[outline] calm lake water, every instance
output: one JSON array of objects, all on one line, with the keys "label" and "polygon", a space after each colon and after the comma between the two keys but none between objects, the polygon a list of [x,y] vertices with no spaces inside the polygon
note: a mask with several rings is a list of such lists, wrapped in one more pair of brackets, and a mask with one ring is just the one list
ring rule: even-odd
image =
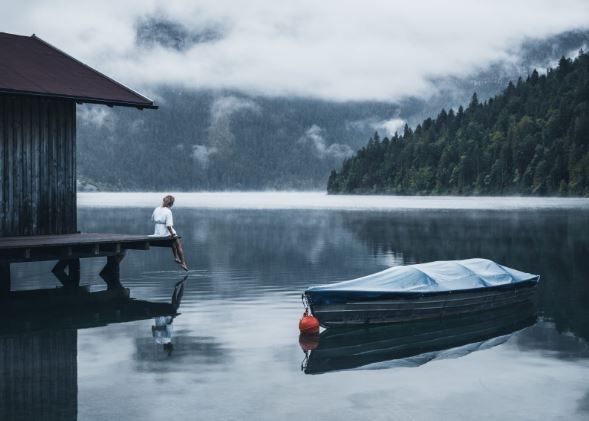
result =
[{"label": "calm lake water", "polygon": [[[178,194],[173,219],[183,239],[190,267],[177,317],[164,336],[171,334],[171,346],[164,347],[154,318],[81,329],[53,328],[43,331],[4,334],[2,348],[23,365],[47,357],[50,364],[34,376],[3,365],[0,369],[3,380],[0,414],[35,414],[35,419],[66,420],[305,420],[588,420],[589,412],[589,200],[548,199],[329,197],[314,193],[228,194]],[[298,322],[303,310],[299,296],[307,286],[360,277],[393,265],[474,257],[488,258],[514,268],[541,275],[537,318],[497,331],[497,337],[459,337],[445,349],[425,346],[348,370],[328,370],[323,374],[306,374],[300,367],[306,357],[299,343]],[[79,199],[79,229],[88,232],[151,233],[150,216],[162,194],[82,194]],[[184,278],[167,249],[129,252],[121,267],[121,281],[135,299],[169,303],[175,284]],[[50,288],[59,285],[49,272],[51,263],[13,265],[14,289]],[[105,288],[98,275],[104,259],[82,260],[82,283],[94,291]],[[44,395],[44,405],[22,408],[23,392]],[[61,373],[60,387],[51,386],[55,372]],[[5,373],[9,370],[17,386],[6,384]],[[41,388],[60,389],[52,395]],[[29,346],[20,358],[21,344]],[[364,360],[351,359],[352,366]]]}]

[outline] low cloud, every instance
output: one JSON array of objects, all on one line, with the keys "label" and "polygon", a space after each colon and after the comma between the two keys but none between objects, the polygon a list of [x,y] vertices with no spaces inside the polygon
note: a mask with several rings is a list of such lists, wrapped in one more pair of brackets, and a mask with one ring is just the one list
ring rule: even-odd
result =
[{"label": "low cloud", "polygon": [[203,168],[207,167],[209,162],[210,156],[215,154],[219,151],[214,147],[209,147],[205,145],[200,144],[196,144],[192,146],[192,160]]},{"label": "low cloud", "polygon": [[[307,97],[340,101],[372,100],[394,102],[410,96],[426,98],[437,93],[439,79],[467,77],[498,63],[518,63],[521,45],[531,39],[543,39],[563,32],[589,28],[589,3],[585,0],[535,0],[478,2],[467,0],[392,2],[373,0],[354,2],[336,0],[283,2],[270,0],[249,0],[246,7],[236,7],[235,0],[179,0],[171,2],[162,0],[90,1],[57,0],[51,2],[24,0],[17,2],[4,2],[0,8],[0,25],[3,31],[29,35],[33,33],[98,69],[133,87],[150,90],[159,85],[173,85],[192,89],[233,90],[251,95]],[[148,20],[150,16],[165,16],[158,21]]]},{"label": "low cloud", "polygon": [[396,117],[383,120],[371,117],[369,118],[359,120],[349,121],[345,123],[348,130],[353,129],[353,130],[364,131],[371,130],[376,131],[385,136],[389,137],[393,136],[397,132],[401,132],[407,122],[406,120]]},{"label": "low cloud", "polygon": [[234,113],[245,110],[251,111],[255,113],[260,113],[260,107],[252,100],[245,98],[241,98],[234,96],[226,96],[215,99],[211,106],[211,119],[213,125],[230,118]]},{"label": "low cloud", "polygon": [[208,129],[209,139],[209,144],[218,148],[229,147],[235,137],[231,129],[231,119],[234,114],[245,111],[257,114],[261,112],[260,106],[250,99],[233,96],[224,96],[214,100],[210,109],[210,124]]},{"label": "low cloud", "polygon": [[116,115],[112,113],[110,109],[103,106],[89,105],[78,106],[77,117],[82,123],[94,126],[98,128],[106,128],[112,131],[116,123]]},{"label": "low cloud", "polygon": [[377,131],[384,131],[385,135],[389,137],[393,136],[396,132],[401,132],[407,122],[405,120],[398,118],[392,118],[394,119],[386,120],[382,121],[376,125]]},{"label": "low cloud", "polygon": [[313,148],[313,152],[321,159],[329,158],[344,159],[353,155],[353,150],[348,145],[337,143],[328,144],[323,136],[323,131],[318,125],[312,125],[298,141],[301,144],[309,145]]}]

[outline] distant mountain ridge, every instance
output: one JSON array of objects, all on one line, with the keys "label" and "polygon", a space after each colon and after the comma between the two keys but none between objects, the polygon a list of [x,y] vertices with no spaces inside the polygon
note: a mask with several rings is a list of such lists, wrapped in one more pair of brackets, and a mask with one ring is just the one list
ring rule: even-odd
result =
[{"label": "distant mountain ridge", "polygon": [[[166,86],[155,87],[152,93],[160,107],[158,111],[80,106],[78,113],[78,175],[80,188],[91,190],[262,190],[271,189],[324,190],[330,172],[363,146],[367,138],[376,130],[389,137],[406,123],[411,127],[443,108],[449,109],[467,101],[475,89],[482,101],[500,91],[508,82],[531,71],[531,66],[547,67],[561,56],[589,43],[589,32],[569,32],[544,41],[531,41],[522,48],[523,58],[519,64],[497,65],[465,80],[439,80],[439,93],[426,100],[411,98],[395,103],[370,102],[335,102],[298,98],[279,98],[259,97],[231,91],[195,91]],[[180,50],[191,44],[216,38],[217,28],[205,28],[194,34],[171,22],[147,18],[137,26],[137,43],[144,46],[161,46]]]},{"label": "distant mountain ridge", "polygon": [[589,196],[589,55],[581,52],[575,60],[561,58],[557,67],[541,75],[535,69],[525,80],[519,79],[515,85],[511,81],[503,93],[481,103],[475,93],[466,109],[460,107],[457,112],[442,110],[435,119],[427,118],[413,130],[406,125],[403,134],[380,140],[378,133],[353,157],[345,161],[340,171],[332,171],[327,188],[329,193],[449,194],[487,194],[562,195]]}]

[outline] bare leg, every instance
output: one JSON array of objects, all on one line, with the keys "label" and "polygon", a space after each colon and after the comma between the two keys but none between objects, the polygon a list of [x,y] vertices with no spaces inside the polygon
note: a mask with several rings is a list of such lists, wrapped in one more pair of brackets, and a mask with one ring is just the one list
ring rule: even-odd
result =
[{"label": "bare leg", "polygon": [[172,244],[172,251],[174,256],[174,260],[178,263],[181,264],[182,261],[181,260],[179,256],[177,248],[176,242],[175,240]]},{"label": "bare leg", "polygon": [[183,248],[181,242],[179,238],[176,238],[174,242],[175,248],[176,246],[176,251],[177,255],[181,262],[180,264],[183,269],[187,271],[188,269],[184,256],[184,253]]}]

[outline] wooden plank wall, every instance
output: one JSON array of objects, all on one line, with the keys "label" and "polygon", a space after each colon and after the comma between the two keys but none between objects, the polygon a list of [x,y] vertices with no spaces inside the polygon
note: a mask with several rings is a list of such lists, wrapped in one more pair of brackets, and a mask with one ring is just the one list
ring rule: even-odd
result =
[{"label": "wooden plank wall", "polygon": [[55,234],[73,233],[77,231],[76,210],[76,115],[75,101],[70,100],[0,94],[0,236]]},{"label": "wooden plank wall", "polygon": [[18,420],[73,421],[77,419],[77,330],[70,330],[29,333],[4,337],[0,335],[0,420]]}]

